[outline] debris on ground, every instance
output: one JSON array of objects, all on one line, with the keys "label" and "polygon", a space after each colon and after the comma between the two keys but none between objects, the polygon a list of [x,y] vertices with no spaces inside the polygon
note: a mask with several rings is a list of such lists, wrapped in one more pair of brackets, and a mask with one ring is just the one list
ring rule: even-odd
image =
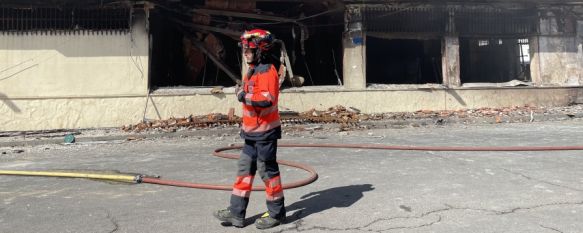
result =
[{"label": "debris on ground", "polygon": [[[455,119],[492,119],[491,122],[498,123],[503,123],[505,119],[521,117],[529,118],[530,123],[534,120],[534,115],[564,115],[570,117],[583,114],[583,105],[576,105],[564,107],[539,107],[526,105],[502,108],[488,108],[453,110],[440,111],[424,110],[420,110],[413,112],[401,112],[374,114],[364,114],[357,108],[338,105],[324,110],[318,110],[314,108],[304,112],[296,112],[288,109],[280,111],[281,119],[283,125],[286,129],[294,131],[311,131],[325,129],[321,125],[330,124],[338,124],[341,131],[359,128],[359,123],[365,121],[396,120],[415,120],[430,119],[436,125],[444,125]],[[165,120],[146,121],[135,125],[122,126],[122,130],[128,132],[140,132],[154,129],[172,132],[182,129],[207,128],[233,126],[237,126],[241,123],[241,118],[235,115],[235,111],[232,107],[226,115],[219,113],[214,113],[198,116],[191,116],[184,118],[172,118]],[[415,128],[420,125],[414,123]]]},{"label": "debris on ground", "polygon": [[563,114],[567,116],[574,116],[578,113],[583,113],[583,105],[576,105],[564,107],[540,107],[525,105],[527,106],[519,106],[500,108],[489,108],[469,109],[442,111],[421,110],[414,112],[388,113],[383,114],[383,119],[401,120],[414,119],[422,119],[433,118],[450,119],[455,118],[459,119],[468,118],[485,118],[492,117],[496,123],[501,123],[503,118],[508,117],[526,117],[534,115],[549,115],[554,114],[556,115]]},{"label": "debris on ground", "polygon": [[[289,122],[294,123],[311,123],[324,124],[335,123],[340,124],[341,131],[350,129],[351,128],[356,128],[359,122],[363,121],[372,120],[382,120],[382,115],[378,114],[362,114],[360,110],[356,108],[352,107],[345,107],[340,105],[336,105],[338,106],[331,107],[326,110],[322,111],[313,109],[300,113],[293,117],[286,117],[282,116],[282,121],[284,124]],[[314,130],[312,129],[305,129],[308,130]]]},{"label": "debris on ground", "polygon": [[169,132],[174,132],[182,128],[190,129],[199,128],[205,128],[223,126],[229,126],[238,124],[241,120],[240,117],[234,115],[234,110],[229,112],[229,115],[218,113],[213,113],[205,115],[197,116],[191,116],[183,118],[172,118],[164,120],[158,120],[146,121],[139,123],[135,125],[131,125],[123,126],[122,130],[126,132],[140,132],[148,130],[155,129],[163,130]]}]

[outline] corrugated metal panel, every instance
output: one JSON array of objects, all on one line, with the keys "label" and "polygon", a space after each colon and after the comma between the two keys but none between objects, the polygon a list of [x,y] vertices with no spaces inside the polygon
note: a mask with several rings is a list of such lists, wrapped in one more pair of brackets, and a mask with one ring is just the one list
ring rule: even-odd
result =
[{"label": "corrugated metal panel", "polygon": [[[485,8],[481,9],[450,8],[433,6],[409,8],[403,7],[396,7],[373,5],[369,5],[364,8],[365,16],[365,24],[367,31],[376,32],[403,33],[456,34],[462,36],[521,36],[532,35],[538,33],[538,12],[535,10],[497,10]],[[453,22],[452,26],[449,22]]]},{"label": "corrugated metal panel", "polygon": [[101,31],[106,30],[128,30],[130,27],[130,18],[131,10],[128,8],[117,8],[113,9],[105,8],[79,9],[40,8],[22,8],[18,9],[10,8],[0,8],[0,31],[14,31],[18,32],[29,31],[60,31],[83,30]]},{"label": "corrugated metal panel", "polygon": [[481,35],[491,35],[502,36],[506,35],[519,36],[526,36],[536,34],[538,30],[537,22],[538,18],[536,10],[508,10],[504,11],[500,10],[488,10],[462,9],[456,11],[455,18],[456,32],[462,36]]},{"label": "corrugated metal panel", "polygon": [[365,9],[366,30],[374,32],[391,32],[414,33],[442,33],[445,31],[447,19],[447,12],[442,10],[428,7],[426,8],[404,8],[385,6],[370,6]]}]

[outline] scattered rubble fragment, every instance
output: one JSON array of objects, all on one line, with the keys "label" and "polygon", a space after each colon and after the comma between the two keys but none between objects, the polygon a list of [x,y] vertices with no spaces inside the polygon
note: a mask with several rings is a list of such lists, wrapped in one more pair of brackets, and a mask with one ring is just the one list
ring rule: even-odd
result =
[{"label": "scattered rubble fragment", "polygon": [[210,93],[213,94],[224,94],[224,90],[223,92],[224,87],[222,86],[217,86],[219,87],[215,87],[211,89]]}]

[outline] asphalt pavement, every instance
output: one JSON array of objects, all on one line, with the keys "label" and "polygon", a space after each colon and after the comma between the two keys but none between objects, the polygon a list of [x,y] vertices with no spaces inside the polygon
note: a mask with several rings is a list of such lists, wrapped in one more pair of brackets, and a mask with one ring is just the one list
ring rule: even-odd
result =
[{"label": "asphalt pavement", "polygon": [[[280,148],[279,158],[311,164],[321,177],[312,185],[285,191],[288,221],[283,225],[263,232],[559,232],[583,232],[583,151],[537,152],[442,152],[358,150],[352,149]],[[242,229],[222,226],[212,215],[213,211],[227,207],[230,193],[226,191],[201,190],[143,184],[124,184],[91,180],[55,178],[0,176],[0,232],[12,233],[29,232],[258,232],[251,222],[265,211],[265,194],[253,192],[248,211],[248,226]],[[158,175],[168,179],[207,183],[229,184],[234,181],[236,162],[210,156],[213,149],[242,141],[235,134],[216,136],[197,136],[149,139],[130,141],[119,140],[86,142],[69,145],[41,145],[0,149],[8,153],[0,154],[0,170],[56,170],[109,173],[119,172]],[[327,143],[444,146],[544,146],[583,145],[583,120],[489,125],[410,127],[399,129],[360,130],[348,132],[321,131],[287,134],[280,143]],[[299,169],[282,167],[283,182],[304,178],[306,174]],[[255,185],[263,185],[257,178]]]}]

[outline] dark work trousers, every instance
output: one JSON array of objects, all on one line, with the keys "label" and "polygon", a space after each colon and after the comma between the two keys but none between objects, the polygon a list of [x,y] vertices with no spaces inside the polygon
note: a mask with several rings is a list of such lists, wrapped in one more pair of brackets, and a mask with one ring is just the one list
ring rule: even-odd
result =
[{"label": "dark work trousers", "polygon": [[285,216],[284,198],[279,169],[277,162],[277,140],[261,141],[245,140],[245,144],[238,162],[238,169],[237,178],[233,188],[229,208],[232,214],[240,218],[245,218],[247,205],[248,206],[253,180],[257,170],[265,184],[266,188],[266,201],[268,212],[270,217],[280,219]]}]

